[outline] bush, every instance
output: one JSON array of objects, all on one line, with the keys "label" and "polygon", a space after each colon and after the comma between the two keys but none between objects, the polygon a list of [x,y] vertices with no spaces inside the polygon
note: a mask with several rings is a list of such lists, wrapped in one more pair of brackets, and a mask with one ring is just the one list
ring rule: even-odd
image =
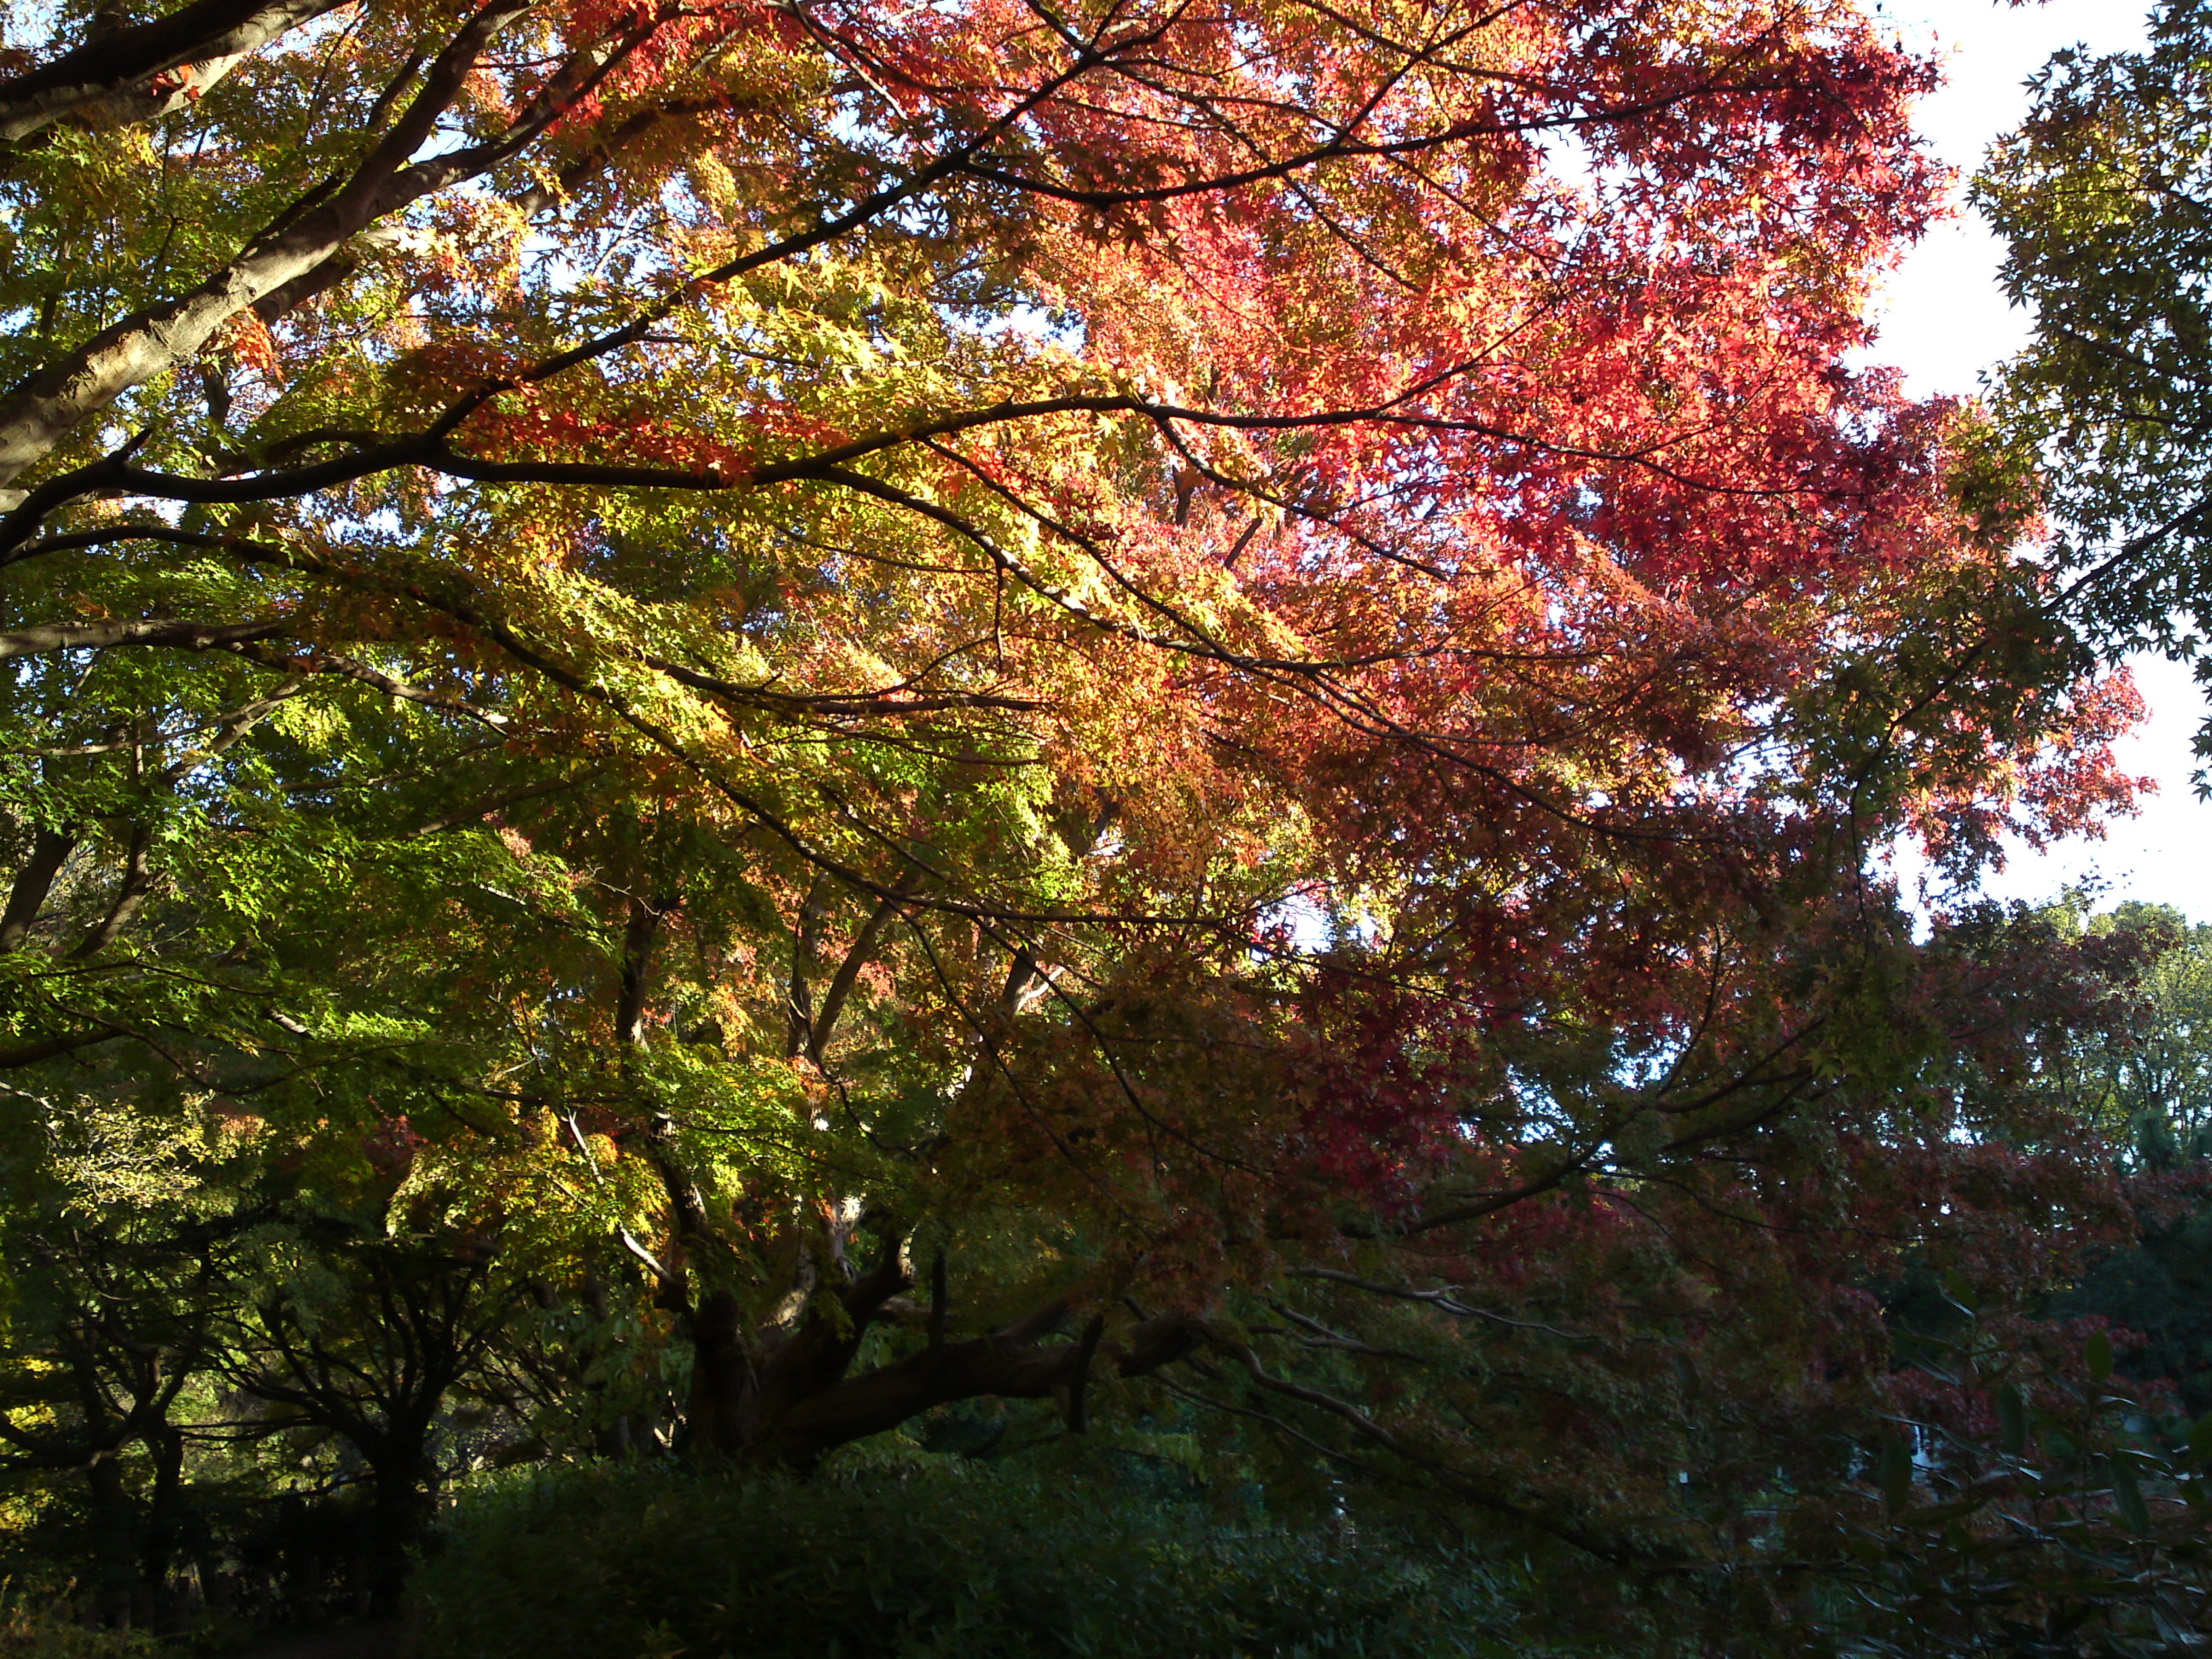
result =
[{"label": "bush", "polygon": [[17,1601],[0,1608],[0,1659],[155,1659],[161,1650],[155,1638],[144,1632],[89,1628],[72,1619],[64,1604],[33,1606]]},{"label": "bush", "polygon": [[1073,1485],[1061,1489],[972,1465],[919,1468],[806,1484],[715,1476],[633,1464],[558,1471],[475,1495],[461,1507],[444,1551],[415,1583],[427,1620],[426,1659],[1431,1659],[1524,1651],[1502,1639],[1502,1608],[1492,1581],[1466,1558],[1312,1530],[1221,1526],[1195,1504]]}]

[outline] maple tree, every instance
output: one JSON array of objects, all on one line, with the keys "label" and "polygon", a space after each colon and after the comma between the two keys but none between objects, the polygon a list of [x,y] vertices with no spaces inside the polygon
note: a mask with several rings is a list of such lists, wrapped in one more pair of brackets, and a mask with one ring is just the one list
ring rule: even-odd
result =
[{"label": "maple tree", "polygon": [[[2051,1218],[2112,1228],[2118,1207],[2075,1128],[2019,1088],[2035,1018],[2096,1007],[2118,957],[1917,948],[1870,853],[1907,828],[1964,873],[2010,828],[2079,829],[2129,795],[2106,745],[2135,707],[2050,617],[2007,540],[2024,507],[1993,477],[1960,512],[1946,482],[1980,451],[1970,423],[1847,364],[1868,281],[1930,212],[1936,180],[1905,120],[1931,76],[1848,5],[1016,4],[198,3],[175,12],[11,12],[0,101],[0,473],[9,889],[1,921],[16,1260],[52,1283],[21,1400],[74,1425],[56,1376],[103,1377],[109,1439],[337,1434],[374,1466],[380,1595],[435,1478],[439,1411],[465,1396],[530,1456],[659,1442],[779,1468],[978,1399],[1041,1401],[1078,1431],[1109,1400],[1275,1426],[1280,1486],[1382,1476],[1602,1560],[1724,1561],[1786,1421],[1830,1423],[1812,1461],[1839,1474],[1886,1364],[1867,1277],[1923,1249],[2024,1285],[2072,1260]],[[119,1384],[157,1311],[99,1291],[118,1229],[200,1285],[190,1386]]]}]

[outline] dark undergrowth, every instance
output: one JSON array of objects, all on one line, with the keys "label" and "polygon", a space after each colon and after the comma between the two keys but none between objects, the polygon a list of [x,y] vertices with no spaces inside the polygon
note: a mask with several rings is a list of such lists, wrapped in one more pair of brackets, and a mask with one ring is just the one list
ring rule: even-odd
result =
[{"label": "dark undergrowth", "polygon": [[933,1459],[928,1466],[799,1484],[632,1464],[561,1470],[477,1495],[456,1516],[443,1551],[416,1579],[428,1659],[1158,1659],[1164,1654],[1201,1659],[1443,1659],[1528,1650],[1506,1640],[1497,1582],[1468,1559],[1340,1529],[1222,1522],[1200,1504],[1019,1477]]}]

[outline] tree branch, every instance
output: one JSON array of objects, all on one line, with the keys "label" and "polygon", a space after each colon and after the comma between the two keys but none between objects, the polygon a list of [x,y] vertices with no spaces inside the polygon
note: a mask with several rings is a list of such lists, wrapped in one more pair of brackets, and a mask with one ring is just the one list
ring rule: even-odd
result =
[{"label": "tree branch", "polygon": [[[239,58],[299,25],[338,7],[340,0],[198,0],[166,17],[90,39],[45,65],[0,83],[0,143],[14,143],[65,115],[140,86],[167,71]],[[192,77],[200,88],[212,82],[213,73]]]},{"label": "tree branch", "polygon": [[114,620],[80,623],[48,623],[0,635],[0,659],[82,648],[101,648],[122,645],[157,645],[195,651],[228,647],[284,633],[295,625],[289,617],[272,617],[248,623],[215,623],[175,619]]},{"label": "tree branch", "polygon": [[12,884],[4,912],[0,914],[0,955],[21,947],[43,907],[52,884],[78,838],[74,830],[40,826],[34,835],[30,852]]}]

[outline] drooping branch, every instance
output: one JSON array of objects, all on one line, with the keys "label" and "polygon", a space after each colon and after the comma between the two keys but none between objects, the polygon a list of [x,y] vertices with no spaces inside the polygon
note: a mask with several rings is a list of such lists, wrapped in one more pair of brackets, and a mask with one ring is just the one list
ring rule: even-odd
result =
[{"label": "drooping branch", "polygon": [[1248,1343],[1220,1337],[1216,1343],[1238,1361],[1253,1386],[1263,1391],[1306,1405],[1345,1425],[1359,1438],[1422,1472],[1459,1498],[1568,1543],[1600,1559],[1617,1562],[1640,1556],[1664,1553],[1623,1544],[1498,1493],[1482,1480],[1415,1444],[1353,1401],[1270,1372]]},{"label": "drooping branch", "polygon": [[225,537],[199,542],[241,562],[305,572],[418,603],[460,623],[516,662],[563,690],[608,710],[617,720],[656,746],[789,848],[812,870],[825,873],[851,890],[911,907],[1004,924],[1055,924],[1108,921],[1133,925],[1220,927],[1223,918],[1202,914],[1139,911],[1090,912],[988,904],[933,889],[957,884],[909,852],[901,854],[919,879],[906,891],[823,849],[789,818],[755,794],[732,782],[711,759],[600,678],[568,666],[475,605],[454,599],[418,583],[340,569],[330,561],[304,549]]},{"label": "drooping branch", "polygon": [[135,1035],[121,1029],[101,1028],[79,1030],[0,1049],[0,1070],[15,1069]]},{"label": "drooping branch", "polygon": [[1469,1304],[1460,1296],[1456,1286],[1420,1287],[1382,1282],[1340,1270],[1309,1265],[1288,1268],[1289,1277],[1322,1280],[1381,1297],[1413,1301],[1437,1307],[1442,1311],[1508,1328],[1540,1333],[1579,1344],[1595,1340],[1588,1334],[1570,1333],[1543,1322],[1518,1319]]},{"label": "drooping branch", "polygon": [[[501,391],[541,384],[635,339],[627,330],[553,357],[455,400],[428,428],[401,435],[349,434],[356,446],[344,455],[289,468],[210,478],[153,471],[117,457],[89,465],[60,481],[49,507],[78,495],[117,495],[216,505],[293,499],[400,468],[421,468],[475,482],[617,489],[670,489],[712,494],[820,480],[878,494],[889,486],[849,469],[857,460],[971,432],[1070,414],[1134,416],[1151,422],[1172,441],[1179,426],[1264,434],[1364,427],[1487,440],[1506,449],[1603,465],[1632,466],[1659,479],[1719,497],[1772,498],[1816,495],[1822,491],[1796,477],[1765,481],[1686,474],[1660,459],[1696,432],[1674,430],[1623,448],[1571,442],[1465,411],[1438,412],[1418,404],[1476,365],[1464,362],[1431,374],[1381,400],[1293,411],[1209,407],[1170,403],[1133,393],[1082,394],[999,403],[874,432],[848,441],[749,467],[684,467],[641,462],[506,458],[471,453],[454,445],[469,418]],[[695,280],[701,291],[769,261],[757,254]],[[1285,506],[1252,482],[1224,474],[1215,481]],[[809,235],[778,246],[779,257],[794,258],[818,240]],[[1297,508],[1304,516],[1334,524],[1328,515]],[[917,500],[900,492],[895,505]]]},{"label": "drooping branch", "polygon": [[585,786],[603,775],[594,769],[573,776],[549,780],[488,796],[467,807],[431,819],[403,832],[408,839],[422,839],[461,827],[479,823],[488,816],[514,805]]},{"label": "drooping branch", "polygon": [[968,690],[916,691],[902,689],[874,692],[808,694],[781,690],[769,685],[744,686],[657,656],[647,655],[640,659],[682,684],[737,705],[770,708],[779,712],[829,716],[912,718],[945,711],[976,709],[1015,713],[1039,712],[1052,706],[1041,698],[1009,696]]},{"label": "drooping branch", "polygon": [[1138,1322],[1116,1340],[1103,1338],[1103,1326],[1077,1341],[1047,1342],[1065,1323],[1071,1310],[1055,1302],[1029,1318],[986,1337],[937,1345],[821,1389],[763,1422],[760,1433],[746,1454],[752,1462],[804,1468],[838,1445],[892,1428],[939,1406],[978,1398],[1060,1399],[1075,1405],[1081,1381],[1095,1357],[1107,1358],[1123,1378],[1143,1377],[1187,1358],[1209,1340],[1208,1326],[1194,1316],[1172,1312]]},{"label": "drooping branch", "polygon": [[266,648],[255,649],[249,642],[222,642],[228,649],[264,666],[291,673],[331,674],[356,680],[396,699],[464,715],[500,731],[510,725],[510,716],[475,702],[399,679],[347,655],[313,651],[302,657],[290,657]]}]

